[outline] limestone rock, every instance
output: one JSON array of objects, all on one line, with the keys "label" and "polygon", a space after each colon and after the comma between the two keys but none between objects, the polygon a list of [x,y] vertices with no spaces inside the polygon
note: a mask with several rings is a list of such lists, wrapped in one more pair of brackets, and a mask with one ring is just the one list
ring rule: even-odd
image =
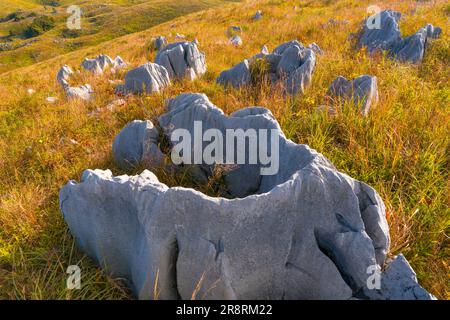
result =
[{"label": "limestone rock", "polygon": [[261,19],[263,15],[261,10],[257,10],[257,12],[252,16],[252,20],[256,21]]},{"label": "limestone rock", "polygon": [[[227,200],[209,197],[191,189],[169,188],[163,184],[148,170],[135,177],[122,176],[113,177],[110,171],[88,170],[84,173],[80,184],[71,181],[61,190],[60,199],[63,215],[81,247],[112,274],[129,279],[134,292],[141,298],[150,298],[157,274],[161,299],[189,298],[203,274],[203,285],[198,293],[200,298],[221,299],[262,299],[337,298],[366,297],[367,266],[383,264],[389,243],[383,203],[375,191],[366,185],[338,172],[324,157],[305,146],[292,143],[280,133],[280,148],[283,166],[282,172],[264,182],[257,176],[260,195],[250,195],[242,199]],[[269,111],[262,108],[247,108],[227,117],[203,95],[184,94],[169,102],[168,113],[159,118],[161,123],[170,123],[172,128],[192,129],[192,121],[207,120],[208,127],[229,128],[280,128]],[[256,180],[251,167],[244,166],[239,173],[252,180]],[[133,129],[130,141],[138,140]]]},{"label": "limestone rock", "polygon": [[126,66],[126,64],[123,59],[119,56],[118,56],[113,60],[112,58],[105,54],[101,54],[96,57],[97,58],[92,59],[86,58],[83,61],[81,65],[84,69],[92,72],[95,74],[102,74],[105,70],[105,69],[109,67],[114,68],[120,68]]},{"label": "limestone rock", "polygon": [[159,51],[155,59],[155,63],[164,67],[168,71],[170,79],[175,78],[180,79],[187,78],[192,80],[199,76],[203,75],[206,71],[206,62],[204,53],[200,52],[197,45],[193,42],[178,42],[167,45]]},{"label": "limestone rock", "polygon": [[131,93],[149,93],[158,92],[164,88],[170,85],[170,81],[168,72],[163,66],[153,63],[149,62],[127,72],[125,76],[125,85],[119,85],[116,89],[116,93],[120,93],[124,94]]},{"label": "limestone rock", "polygon": [[367,115],[370,109],[371,105],[378,103],[379,97],[377,86],[377,78],[373,76],[366,75],[362,75],[352,80],[348,80],[342,76],[338,76],[329,87],[328,94],[333,97],[347,99],[352,99],[355,105],[361,105],[361,112],[363,115]]},{"label": "limestone rock", "polygon": [[57,79],[58,83],[62,85],[63,87],[67,85],[68,85],[68,81],[73,73],[73,70],[67,65],[63,65],[60,69],[57,74]]},{"label": "limestone rock", "polygon": [[282,82],[286,93],[293,95],[303,93],[310,84],[315,67],[316,60],[316,56],[313,49],[305,48],[298,40],[294,40],[282,44],[277,47],[269,54],[266,46],[263,47],[261,52],[235,66],[228,70],[222,72],[216,82],[226,85],[231,85],[235,87],[239,87],[250,83],[250,78],[249,65],[260,59],[264,59],[268,66],[268,77],[272,83]]},{"label": "limestone rock", "polygon": [[154,46],[157,51],[158,51],[165,47],[168,43],[166,37],[162,36],[158,36],[154,41]]},{"label": "limestone rock", "polygon": [[398,23],[401,17],[401,13],[390,10],[385,10],[373,17],[367,18],[364,24],[362,35],[359,40],[359,45],[362,47],[366,46],[370,53],[380,50],[384,50],[388,51],[389,56],[402,62],[420,63],[424,56],[426,46],[429,39],[434,39],[439,37],[442,31],[442,29],[429,24],[420,29],[414,34],[405,38],[401,37]]},{"label": "limestone rock", "polygon": [[240,36],[236,35],[234,36],[230,39],[230,43],[235,46],[237,47],[242,45],[242,40]]},{"label": "limestone rock", "polygon": [[236,88],[239,88],[246,85],[250,84],[251,77],[248,60],[244,60],[228,70],[222,71],[217,79],[217,83],[219,83],[225,86],[230,85]]},{"label": "limestone rock", "polygon": [[76,98],[78,98],[86,101],[91,99],[93,92],[92,88],[89,84],[85,84],[77,87],[71,87],[69,86],[65,88],[65,92],[67,97],[71,99]]},{"label": "limestone rock", "polygon": [[[169,101],[167,111],[158,120],[166,135],[176,129],[185,129],[192,133],[194,121],[202,121],[204,129],[215,128],[221,131],[228,129],[274,129],[278,133],[280,162],[279,170],[272,175],[259,175],[260,164],[238,166],[236,175],[227,180],[227,185],[238,193],[241,185],[246,185],[248,194],[241,198],[228,199],[210,197],[192,189],[178,187],[170,188],[160,182],[152,172],[145,170],[139,175],[114,177],[109,170],[85,170],[79,184],[72,180],[60,190],[60,209],[80,248],[91,257],[112,276],[126,279],[136,296],[142,299],[152,299],[156,281],[160,299],[189,299],[202,278],[196,299],[291,299],[408,298],[419,299],[430,297],[417,283],[404,261],[396,259],[381,273],[382,284],[379,291],[368,287],[369,267],[381,272],[389,247],[389,235],[383,202],[374,189],[340,172],[323,156],[305,145],[298,145],[286,139],[273,115],[266,108],[250,107],[226,116],[202,94],[183,94]],[[156,134],[149,122],[136,121],[127,126],[115,140],[115,154],[120,150],[121,158],[137,162],[145,152],[142,143],[157,147]],[[403,292],[411,292],[412,288],[416,294],[412,296]]]},{"label": "limestone rock", "polygon": [[151,122],[152,121],[145,121],[135,120],[126,125],[116,137],[113,144],[112,149],[114,160],[120,167],[128,169],[136,166],[139,164],[144,164],[155,167],[161,164],[163,156],[157,145],[158,133]]}]

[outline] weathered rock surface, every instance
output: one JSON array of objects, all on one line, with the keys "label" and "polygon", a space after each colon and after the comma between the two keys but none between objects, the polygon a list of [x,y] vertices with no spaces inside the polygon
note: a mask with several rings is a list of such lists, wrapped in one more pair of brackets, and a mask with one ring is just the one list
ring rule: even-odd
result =
[{"label": "weathered rock surface", "polygon": [[[421,294],[410,298],[431,298],[411,276],[406,264],[393,261],[381,275],[384,286],[376,292],[368,288],[368,267],[374,267],[378,272],[385,261],[389,246],[389,236],[384,205],[377,192],[367,185],[337,171],[327,159],[305,145],[298,145],[285,138],[271,112],[265,108],[253,107],[240,110],[227,117],[202,94],[182,94],[168,103],[168,111],[159,118],[161,128],[167,134],[180,127],[192,133],[194,121],[202,121],[204,129],[275,129],[279,140],[280,168],[276,174],[261,176],[258,170],[262,164],[238,166],[235,177],[228,177],[227,184],[238,193],[244,188],[251,194],[243,198],[228,199],[210,197],[192,189],[178,187],[170,188],[159,182],[155,175],[146,169],[138,176],[113,176],[109,170],[85,170],[79,184],[72,180],[60,190],[60,209],[79,246],[110,274],[127,280],[135,295],[142,299],[152,299],[156,281],[160,299],[189,299],[201,280],[196,299],[330,299],[408,297],[393,292],[410,292],[412,287]],[[120,150],[121,158],[133,163],[143,157],[145,143],[156,147],[154,127],[148,122],[134,121],[115,140],[115,154]]]},{"label": "weathered rock surface", "polygon": [[158,51],[165,47],[168,43],[166,37],[162,36],[158,36],[154,41],[154,46],[157,51]]},{"label": "weathered rock surface", "polygon": [[60,69],[57,74],[57,81],[62,87],[65,92],[66,96],[70,99],[78,98],[83,100],[87,100],[91,99],[93,92],[92,88],[89,84],[85,84],[77,87],[70,86],[69,82],[71,75],[75,72],[67,65],[63,65]]},{"label": "weathered rock surface", "polygon": [[240,87],[248,85],[251,81],[251,77],[248,60],[244,60],[228,70],[222,71],[217,79],[217,83],[219,83],[226,86],[230,85],[236,88],[240,88]]},{"label": "weathered rock surface", "polygon": [[428,24],[409,37],[402,38],[399,27],[399,22],[401,17],[401,13],[391,10],[385,10],[373,17],[371,17],[364,22],[362,35],[359,40],[360,47],[367,47],[369,52],[372,53],[381,50],[388,50],[389,56],[402,62],[407,62],[418,63],[422,61],[425,51],[426,45],[428,40],[438,38],[442,31],[441,28]]},{"label": "weathered rock surface", "polygon": [[252,16],[252,20],[257,21],[255,20],[259,20],[261,19],[263,15],[261,10],[257,10],[257,12]]},{"label": "weathered rock surface", "polygon": [[92,88],[89,84],[85,84],[77,87],[65,87],[65,92],[67,97],[72,99],[74,98],[78,98],[86,101],[91,99],[93,92]]},{"label": "weathered rock surface", "polygon": [[145,164],[152,167],[156,167],[162,164],[163,156],[157,145],[158,141],[158,132],[150,121],[144,121],[136,120],[129,123],[115,138],[112,147],[113,156],[115,161],[120,167],[128,169],[136,166],[140,164]]},{"label": "weathered rock surface", "polygon": [[238,47],[236,46],[241,46],[242,44],[242,40],[240,36],[236,35],[234,36],[230,39],[230,43],[235,46]]},{"label": "weathered rock surface", "polygon": [[95,74],[102,74],[107,67],[116,68],[120,68],[126,66],[126,65],[125,61],[119,56],[115,56],[117,57],[113,60],[112,58],[105,54],[101,54],[96,57],[97,58],[92,59],[86,58],[83,61],[81,65],[84,69],[92,72]]},{"label": "weathered rock surface", "polygon": [[203,75],[206,71],[207,66],[206,65],[205,54],[199,51],[197,44],[193,42],[179,42],[175,43],[169,44],[159,51],[155,59],[155,63],[164,67],[168,71],[170,79],[176,78],[180,79],[187,78],[192,80],[199,76]]},{"label": "weathered rock surface", "polygon": [[169,75],[166,69],[162,66],[155,63],[149,62],[127,72],[125,76],[125,85],[119,85],[116,89],[116,93],[120,94],[135,93],[147,93],[158,92],[164,88],[170,85]]},{"label": "weathered rock surface", "polygon": [[334,80],[329,88],[328,93],[331,97],[346,99],[352,99],[355,105],[361,106],[361,112],[363,115],[367,115],[370,109],[371,105],[378,103],[379,97],[377,85],[377,77],[367,75],[363,75],[351,80],[347,80],[344,76],[339,76]]},{"label": "weathered rock surface", "polygon": [[267,47],[263,47],[262,52],[236,65],[230,69],[222,72],[216,82],[226,85],[231,85],[235,87],[239,87],[243,85],[249,84],[251,79],[249,70],[252,63],[259,59],[264,59],[268,66],[268,77],[272,83],[283,82],[283,86],[286,92],[292,95],[304,92],[306,88],[310,85],[315,67],[316,60],[316,56],[313,49],[304,47],[299,41],[293,40],[282,44],[273,50],[271,54],[267,54]]},{"label": "weathered rock surface", "polygon": [[64,87],[65,85],[66,87],[69,83],[68,82],[70,78],[70,77],[73,73],[73,70],[67,65],[63,65],[60,69],[57,74],[57,82]]}]

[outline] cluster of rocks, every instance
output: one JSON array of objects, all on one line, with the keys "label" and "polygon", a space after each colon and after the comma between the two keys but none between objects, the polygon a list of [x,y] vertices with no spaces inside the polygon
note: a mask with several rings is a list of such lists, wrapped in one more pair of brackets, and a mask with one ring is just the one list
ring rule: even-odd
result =
[{"label": "cluster of rocks", "polygon": [[80,85],[82,86],[74,87],[70,86],[69,81],[70,77],[74,73],[72,69],[67,65],[63,65],[60,69],[57,74],[57,81],[62,87],[65,92],[66,96],[71,99],[72,98],[78,98],[84,100],[90,100],[93,93],[92,87],[88,84]]},{"label": "cluster of rocks", "polygon": [[310,85],[316,62],[316,55],[313,49],[306,47],[296,39],[282,44],[277,47],[269,54],[266,47],[258,54],[237,64],[230,69],[222,72],[217,79],[217,82],[224,85],[230,85],[237,88],[251,84],[252,79],[251,70],[251,64],[259,59],[263,59],[267,66],[267,74],[268,78],[272,84],[283,82],[283,87],[287,93],[294,95],[298,93],[303,93],[306,87]]},{"label": "cluster of rocks", "polygon": [[[113,148],[114,157],[120,166],[134,166],[142,162],[149,167],[159,163],[163,154],[158,146],[160,137],[181,128],[194,135],[194,121],[202,121],[204,129],[214,128],[223,133],[228,129],[257,129],[275,130],[279,149],[279,169],[274,175],[260,175],[263,163],[239,165],[226,174],[226,185],[233,199],[214,198],[192,189],[177,187],[171,188],[160,182],[154,174],[147,170],[136,176],[123,175],[114,177],[109,170],[85,170],[80,183],[71,181],[60,190],[60,206],[62,214],[79,246],[112,276],[126,279],[136,296],[142,299],[153,299],[153,289],[158,283],[159,299],[189,299],[194,291],[198,291],[197,296],[203,299],[428,299],[434,298],[418,284],[414,272],[402,255],[388,259],[390,240],[383,201],[373,188],[340,172],[323,156],[305,145],[297,144],[287,139],[270,111],[260,107],[248,107],[227,116],[202,94],[182,94],[168,102],[167,112],[159,117],[159,130],[149,121],[134,121],[116,137]],[[205,172],[211,172],[211,164],[197,164]],[[247,148],[245,156],[250,156]]]},{"label": "cluster of rocks", "polygon": [[155,63],[164,67],[168,71],[170,79],[175,78],[181,79],[186,78],[193,80],[197,77],[203,75],[206,71],[206,65],[205,54],[199,51],[197,44],[194,42],[176,42],[165,46],[159,51],[155,59]]},{"label": "cluster of rocks", "polygon": [[116,56],[114,60],[106,54],[101,54],[93,59],[85,58],[81,64],[81,67],[95,74],[102,74],[107,67],[109,67],[113,70],[119,69],[125,67],[126,67],[126,63],[120,56]]},{"label": "cluster of rocks", "polygon": [[359,43],[360,47],[366,47],[371,54],[377,51],[384,50],[388,51],[390,57],[403,62],[407,62],[418,63],[422,61],[428,40],[438,38],[442,32],[441,28],[435,27],[429,23],[414,34],[402,39],[399,27],[399,22],[401,17],[401,13],[393,10],[385,10],[372,17],[370,17],[364,21],[363,28]]},{"label": "cluster of rocks", "polygon": [[149,93],[158,92],[171,84],[171,79],[183,79],[187,78],[191,81],[205,73],[207,67],[204,53],[200,52],[198,48],[198,41],[188,42],[178,42],[170,44],[166,44],[163,37],[158,37],[155,41],[155,46],[158,40],[159,50],[154,63],[149,62],[142,65],[127,72],[125,76],[125,83],[116,87],[116,94],[141,93]]}]

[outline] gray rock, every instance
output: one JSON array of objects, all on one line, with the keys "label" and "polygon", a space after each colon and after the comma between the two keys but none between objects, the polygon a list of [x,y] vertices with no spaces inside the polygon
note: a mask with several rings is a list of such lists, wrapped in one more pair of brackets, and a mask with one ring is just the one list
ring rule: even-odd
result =
[{"label": "gray rock", "polygon": [[329,87],[328,94],[333,97],[347,99],[352,99],[355,105],[361,106],[361,112],[363,115],[367,115],[370,109],[371,105],[378,103],[379,97],[377,85],[377,77],[366,75],[362,75],[352,80],[348,80],[342,76],[338,76]]},{"label": "gray rock", "polygon": [[168,44],[166,37],[162,36],[158,36],[155,40],[154,38],[154,46],[157,51],[161,50],[163,48]]},{"label": "gray rock", "polygon": [[261,19],[263,15],[261,10],[257,10],[257,12],[252,16],[252,20],[256,21]]},{"label": "gray rock", "polygon": [[443,30],[428,24],[419,30],[415,34],[402,39],[398,25],[401,15],[398,11],[386,10],[378,14],[375,19],[369,21],[377,21],[377,17],[380,22],[380,28],[376,28],[376,25],[368,23],[368,18],[364,23],[362,36],[360,37],[359,44],[362,47],[366,45],[370,53],[380,50],[388,50],[389,56],[402,62],[420,63],[424,56],[426,45],[428,40],[438,38]]},{"label": "gray rock", "polygon": [[239,88],[246,85],[250,84],[251,77],[248,60],[244,60],[228,70],[222,71],[217,79],[217,83],[227,86],[230,85],[236,88]]},{"label": "gray rock", "polygon": [[126,65],[122,58],[119,56],[115,56],[117,57],[113,60],[112,58],[105,54],[101,54],[96,57],[97,58],[92,59],[86,58],[83,61],[81,65],[84,69],[92,72],[95,74],[102,74],[105,70],[105,69],[109,67],[114,68],[118,68],[123,67]]},{"label": "gray rock", "polygon": [[119,69],[123,68],[127,66],[127,64],[120,56],[116,56],[116,57],[113,62],[113,66],[115,69]]},{"label": "gray rock", "polygon": [[147,120],[147,121],[134,120],[127,125],[115,138],[112,147],[113,158],[118,165],[122,168],[129,169],[141,164],[153,167],[161,165],[164,157],[157,144],[158,140],[158,132],[154,127],[151,121]]},{"label": "gray rock", "polygon": [[73,70],[67,65],[63,65],[60,69],[57,74],[57,82],[63,86],[64,87],[69,85],[68,81],[73,73]]},{"label": "gray rock", "polygon": [[71,87],[69,86],[65,88],[65,92],[67,97],[70,99],[79,99],[84,100],[86,101],[91,99],[94,92],[89,84],[85,84],[77,87]]},{"label": "gray rock", "polygon": [[[371,53],[377,50],[388,50],[394,46],[401,38],[400,30],[398,25],[401,15],[399,12],[391,10],[384,10],[370,20],[368,19],[364,20],[363,33],[359,41],[360,47],[366,46]],[[378,26],[370,23],[371,21],[375,22],[378,20],[380,24],[378,29]]]},{"label": "gray rock", "polygon": [[[235,196],[244,191],[243,198],[226,199],[210,197],[192,189],[178,187],[170,188],[159,182],[156,176],[146,169],[138,176],[113,176],[109,170],[85,170],[79,184],[72,180],[60,191],[60,207],[65,220],[80,247],[112,276],[127,279],[133,292],[141,299],[151,299],[156,286],[159,299],[190,299],[198,284],[197,299],[333,299],[397,297],[419,299],[428,297],[411,274],[409,266],[400,260],[389,263],[385,271],[381,273],[382,285],[379,291],[368,288],[368,270],[373,267],[380,272],[389,248],[389,236],[384,204],[374,189],[340,172],[323,156],[305,145],[298,145],[287,139],[269,110],[257,106],[240,110],[227,117],[202,94],[183,94],[168,102],[168,111],[158,119],[165,135],[180,127],[191,132],[195,121],[202,121],[204,129],[274,129],[278,131],[280,163],[279,171],[273,175],[261,176],[256,170],[260,165],[242,165],[234,169],[237,175],[227,177],[227,185]],[[145,138],[144,130],[153,130],[148,123],[135,122],[115,141],[123,152],[121,158],[139,161],[142,142],[148,139],[151,145],[156,145],[155,133]],[[414,297],[405,293],[414,290]],[[131,152],[127,151],[131,142]]]},{"label": "gray rock", "polygon": [[314,42],[309,45],[308,46],[309,49],[313,50],[315,54],[319,55],[323,55],[323,52],[319,46]]},{"label": "gray rock", "polygon": [[436,27],[432,26],[434,25],[428,24],[424,27],[427,31],[427,37],[433,39],[439,38],[442,32],[442,29],[438,27]]},{"label": "gray rock", "polygon": [[[250,65],[258,59],[265,59],[268,66],[268,77],[272,83],[283,82],[286,93],[293,95],[301,93],[310,85],[315,67],[316,59],[315,53],[312,49],[306,48],[297,40],[293,40],[282,44],[275,48],[271,54],[269,54],[266,46],[263,47],[261,52],[255,55],[244,62],[235,66],[231,69],[222,72],[216,82],[237,87],[250,83],[250,78],[247,79],[247,72],[243,72],[250,67],[243,68],[246,63]],[[233,76],[240,76],[236,79],[233,79]],[[241,81],[241,79],[246,79],[246,81]],[[245,74],[245,77],[241,76]]]},{"label": "gray rock", "polygon": [[164,88],[170,85],[169,73],[163,66],[153,63],[149,62],[127,72],[125,76],[125,82],[124,86],[120,85],[116,88],[116,93],[149,93],[158,92]]},{"label": "gray rock", "polygon": [[235,46],[238,47],[236,46],[241,46],[242,44],[242,40],[240,36],[236,35],[234,36],[230,39],[230,43]]},{"label": "gray rock", "polygon": [[155,59],[155,63],[165,67],[169,74],[170,78],[174,78],[181,79],[186,77],[191,80],[206,73],[206,62],[204,53],[200,52],[197,45],[193,42],[178,42],[167,45],[159,51]]},{"label": "gray rock", "polygon": [[416,274],[402,254],[400,254],[389,261],[387,267],[381,275],[381,286],[380,290],[369,291],[368,296],[373,299],[400,300],[435,300],[436,298],[419,285],[417,281]]}]

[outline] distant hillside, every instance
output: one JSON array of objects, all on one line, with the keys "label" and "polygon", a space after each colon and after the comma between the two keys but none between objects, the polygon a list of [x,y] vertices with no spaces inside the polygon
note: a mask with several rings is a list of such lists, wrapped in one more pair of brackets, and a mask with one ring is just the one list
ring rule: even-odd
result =
[{"label": "distant hillside", "polygon": [[[230,1],[226,0],[190,0],[186,1],[170,0],[117,0],[103,1],[97,0],[91,1],[77,0],[73,1],[63,0],[7,0],[0,3],[0,73],[46,60],[55,56],[97,44],[131,33],[136,32],[189,13],[220,5]],[[82,11],[81,30],[71,30],[67,28],[66,22],[70,14],[66,12],[68,5],[79,5]],[[42,29],[42,21],[48,22]]]}]

